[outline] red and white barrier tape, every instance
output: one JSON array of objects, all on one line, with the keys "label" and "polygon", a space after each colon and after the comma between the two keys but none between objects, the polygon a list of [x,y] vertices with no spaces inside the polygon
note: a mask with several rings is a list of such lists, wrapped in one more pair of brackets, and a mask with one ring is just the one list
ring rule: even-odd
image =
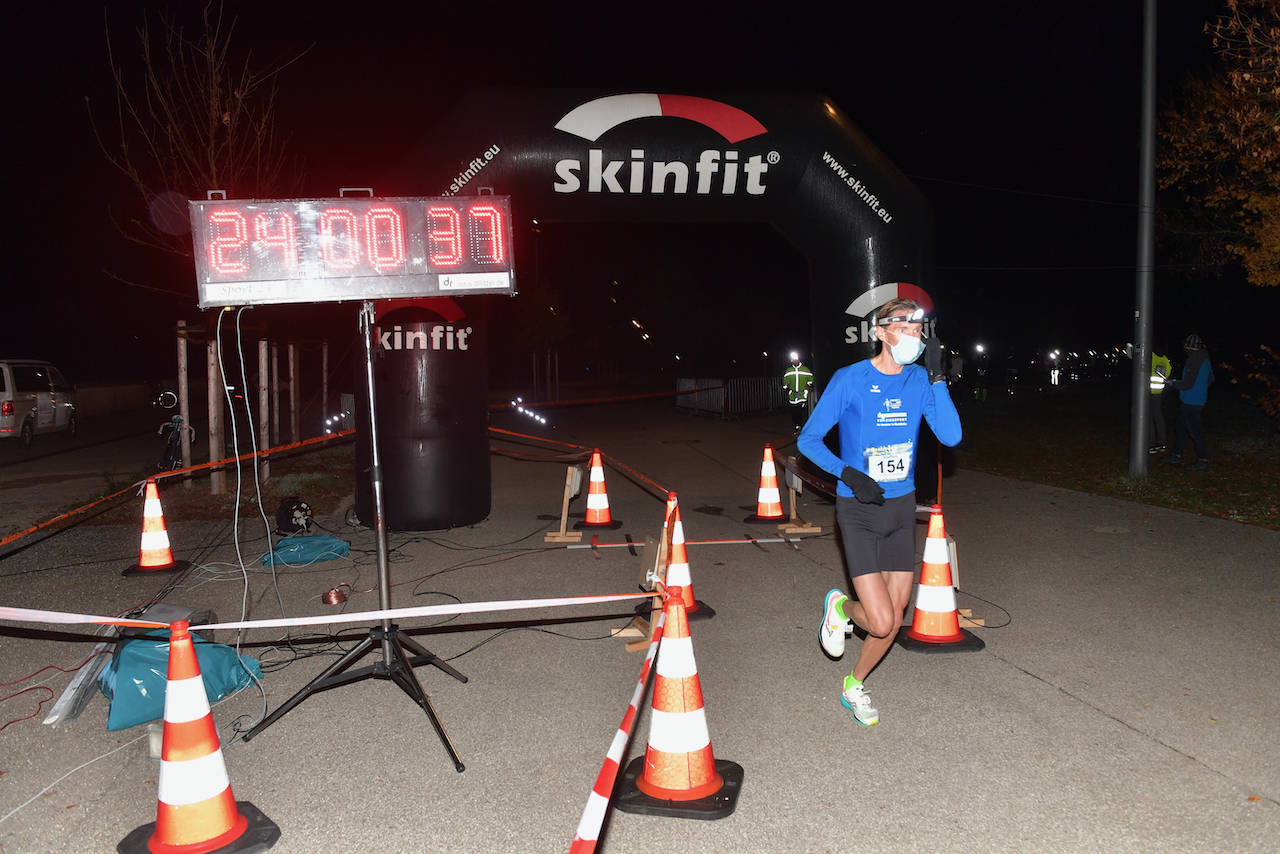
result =
[{"label": "red and white barrier tape", "polygon": [[662,636],[665,617],[665,608],[655,625],[652,639],[630,704],[607,752],[604,764],[590,793],[580,822],[569,850],[570,854],[589,854],[594,851],[629,738],[632,726],[638,714],[639,706],[654,658]]},{"label": "red and white barrier tape", "polygon": [[[310,617],[284,618],[199,625],[190,628],[209,630],[305,626],[360,622],[370,622],[407,617],[451,615],[566,606],[631,600],[652,597],[652,593],[637,592],[625,594],[610,594],[593,596],[494,601],[423,606]],[[0,606],[0,620],[54,624],[97,624],[149,628],[167,628],[169,624],[149,621]]]}]

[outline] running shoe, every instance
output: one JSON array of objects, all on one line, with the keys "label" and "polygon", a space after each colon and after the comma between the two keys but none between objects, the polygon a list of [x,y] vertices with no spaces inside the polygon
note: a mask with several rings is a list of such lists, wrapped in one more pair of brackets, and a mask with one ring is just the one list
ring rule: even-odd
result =
[{"label": "running shoe", "polygon": [[823,616],[819,628],[819,642],[824,653],[832,660],[839,660],[844,654],[846,637],[851,631],[849,621],[841,616],[835,607],[849,598],[840,590],[833,587],[825,596]]},{"label": "running shoe", "polygon": [[1197,461],[1185,467],[1187,470],[1196,471],[1203,471],[1208,469],[1209,465],[1207,460],[1203,459],[1197,459]]},{"label": "running shoe", "polygon": [[1170,465],[1175,465],[1181,463],[1181,455],[1170,454],[1170,455],[1159,457],[1157,462]]},{"label": "running shoe", "polygon": [[878,710],[873,707],[869,697],[866,693],[863,685],[859,684],[844,689],[841,696],[841,704],[852,712],[856,721],[863,725],[873,725],[878,723]]}]

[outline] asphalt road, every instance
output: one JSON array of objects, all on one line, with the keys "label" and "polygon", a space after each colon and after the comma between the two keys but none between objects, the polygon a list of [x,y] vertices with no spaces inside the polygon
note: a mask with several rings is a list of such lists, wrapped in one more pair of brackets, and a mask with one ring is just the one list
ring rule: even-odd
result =
[{"label": "asphalt road", "polygon": [[[742,524],[756,499],[762,447],[787,433],[787,415],[721,423],[646,404],[554,412],[554,437],[605,452],[680,496],[695,592],[717,615],[690,627],[714,754],[745,769],[734,814],[712,822],[610,811],[600,850],[607,852],[1098,852],[1276,852],[1280,832],[1280,534],[1217,519],[961,470],[944,482],[943,509],[961,569],[960,604],[988,621],[983,652],[920,654],[896,646],[866,682],[882,722],[861,728],[838,703],[839,684],[852,662],[828,662],[815,642],[824,592],[847,583],[829,504],[806,498],[799,512],[828,531],[793,544],[748,542],[766,531]],[[403,620],[405,632],[468,676],[465,684],[428,665],[416,670],[466,771],[457,773],[424,712],[387,680],[366,680],[314,694],[246,744],[235,733],[277,707],[365,635],[367,625],[248,630],[241,649],[264,663],[264,693],[251,688],[213,707],[236,799],[250,801],[281,828],[277,852],[566,852],[639,673],[642,658],[610,635],[631,609],[600,605]],[[351,558],[268,572],[256,561],[265,544],[261,523],[166,521],[177,554],[198,567],[183,578],[120,577],[137,556],[137,528],[80,526],[0,559],[4,605],[95,614],[121,613],[163,593],[165,603],[253,619],[369,610],[377,605],[374,537],[336,514],[321,523],[352,546]],[[144,728],[106,732],[107,701],[98,695],[73,723],[42,727],[41,691],[0,702],[0,721],[17,720],[0,733],[0,851],[106,851],[156,816],[158,763],[149,757]],[[560,512],[563,464],[493,456],[493,512],[483,523],[446,532],[389,534],[392,605],[401,606],[633,591],[643,562],[625,548],[567,550],[542,543]],[[41,666],[75,667],[87,655],[95,636],[85,628],[0,623],[0,679],[10,692],[41,684],[59,694],[70,676]],[[664,502],[635,477],[610,467],[606,478],[611,511],[624,527],[598,535],[603,544],[658,535]],[[625,760],[643,754],[649,731],[648,695]],[[529,421],[504,412],[493,423],[528,433]],[[348,602],[325,605],[323,594],[343,584]]]}]

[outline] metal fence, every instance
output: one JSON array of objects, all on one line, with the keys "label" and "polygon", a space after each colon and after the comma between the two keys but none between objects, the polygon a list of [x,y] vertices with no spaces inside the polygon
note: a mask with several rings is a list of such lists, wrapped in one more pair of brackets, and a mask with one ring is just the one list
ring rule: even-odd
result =
[{"label": "metal fence", "polygon": [[787,406],[786,392],[779,378],[765,377],[750,377],[725,380],[716,378],[702,379],[690,379],[682,378],[677,380],[677,392],[689,391],[676,397],[676,405],[693,412],[711,414],[720,419],[727,419],[750,413],[776,412]]}]

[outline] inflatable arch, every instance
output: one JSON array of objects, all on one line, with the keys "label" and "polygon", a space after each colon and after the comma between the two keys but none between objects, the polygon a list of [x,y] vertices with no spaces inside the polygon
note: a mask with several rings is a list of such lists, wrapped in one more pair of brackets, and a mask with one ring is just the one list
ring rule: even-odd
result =
[{"label": "inflatable arch", "polygon": [[868,313],[899,291],[931,302],[932,216],[921,194],[828,98],[817,94],[723,94],[702,96],[638,93],[600,95],[587,92],[508,90],[485,90],[463,99],[392,174],[389,194],[446,195],[488,192],[511,196],[516,228],[533,220],[552,222],[769,222],[807,258],[810,272],[813,367],[819,386],[840,366],[872,354],[862,325]]},{"label": "inflatable arch", "polygon": [[[894,296],[911,296],[931,310],[932,218],[923,196],[829,99],[817,94],[721,94],[603,93],[501,89],[476,92],[459,103],[387,177],[380,195],[435,196],[486,193],[510,196],[517,238],[530,222],[769,222],[807,258],[810,277],[813,371],[819,389],[837,368],[872,354],[869,314]],[[471,524],[489,515],[487,442],[470,417],[432,419],[434,426],[425,425],[421,413],[451,396],[431,387],[430,376],[485,375],[431,363],[426,352],[414,352],[412,365],[388,371],[413,376],[399,384],[401,397],[416,387],[423,399],[400,401],[397,415],[383,419],[383,392],[379,390],[379,420],[405,425],[387,433],[387,484],[392,528],[421,530]],[[466,317],[411,314],[402,309],[387,322],[468,324]],[[460,498],[457,490],[459,467],[469,468],[478,494]],[[457,350],[436,354],[436,362],[466,358]],[[486,344],[478,325],[471,356]],[[476,447],[460,456],[458,446]]]}]

